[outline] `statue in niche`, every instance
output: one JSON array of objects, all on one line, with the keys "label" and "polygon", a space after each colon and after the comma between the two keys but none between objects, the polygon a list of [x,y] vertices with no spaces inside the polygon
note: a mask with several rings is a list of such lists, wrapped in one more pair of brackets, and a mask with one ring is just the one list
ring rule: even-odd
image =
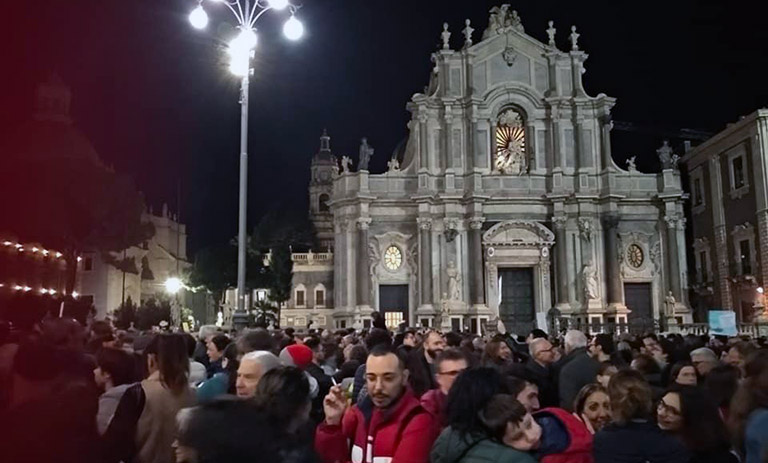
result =
[{"label": "statue in niche", "polygon": [[676,300],[673,295],[672,291],[669,291],[665,299],[665,306],[664,313],[665,311],[665,316],[669,317],[673,317],[676,303]]},{"label": "statue in niche", "polygon": [[579,218],[578,224],[581,236],[585,241],[590,242],[592,237],[593,232],[592,221],[587,218]]},{"label": "statue in niche", "polygon": [[369,162],[375,150],[367,144],[367,138],[363,137],[361,143],[359,150],[359,156],[358,171],[368,170]]},{"label": "statue in niche", "polygon": [[348,173],[350,172],[350,168],[352,161],[348,156],[343,156],[341,160],[341,164],[343,173]]},{"label": "statue in niche", "polygon": [[598,287],[597,270],[590,259],[584,266],[582,272],[582,277],[584,288],[585,297],[587,301],[598,299],[598,294],[599,292]]},{"label": "statue in niche", "polygon": [[448,277],[448,296],[451,301],[461,301],[461,286],[462,278],[454,262],[450,261],[446,270],[446,273]]}]

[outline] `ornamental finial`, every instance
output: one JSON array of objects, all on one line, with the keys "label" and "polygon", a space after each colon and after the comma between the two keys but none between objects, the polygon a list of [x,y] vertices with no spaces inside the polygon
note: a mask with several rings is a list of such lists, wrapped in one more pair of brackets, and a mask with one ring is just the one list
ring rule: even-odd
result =
[{"label": "ornamental finial", "polygon": [[472,44],[472,34],[474,30],[470,25],[470,19],[466,19],[465,22],[465,27],[462,32],[463,32],[465,39],[464,47],[469,48]]},{"label": "ornamental finial", "polygon": [[571,28],[571,31],[570,38],[572,45],[572,50],[575,51],[579,50],[578,44],[578,40],[580,36],[581,35],[576,32],[576,27],[574,24]]},{"label": "ornamental finial", "polygon": [[555,38],[556,30],[554,27],[554,21],[550,20],[548,23],[549,28],[546,31],[549,39],[548,44],[549,46],[554,48],[556,47]]},{"label": "ornamental finial", "polygon": [[443,46],[442,44],[442,49],[446,50],[450,49],[450,45],[449,42],[451,34],[448,30],[449,26],[447,22],[443,23],[443,31],[441,34]]}]

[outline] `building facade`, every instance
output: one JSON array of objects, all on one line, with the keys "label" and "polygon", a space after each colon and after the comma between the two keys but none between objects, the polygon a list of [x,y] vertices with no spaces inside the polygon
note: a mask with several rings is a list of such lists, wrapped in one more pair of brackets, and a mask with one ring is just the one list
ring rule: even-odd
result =
[{"label": "building facade", "polygon": [[[171,277],[180,278],[189,267],[186,251],[187,234],[185,225],[180,223],[175,215],[169,212],[165,204],[158,216],[151,209],[142,215],[142,221],[152,223],[156,232],[150,239],[138,246],[134,246],[119,253],[84,253],[79,267],[81,298],[92,300],[97,311],[96,318],[101,319],[116,309],[129,297],[137,305],[151,298],[162,296],[167,297],[165,283]],[[180,304],[184,305],[184,291],[179,296]],[[126,259],[133,262],[127,265],[122,264]]]},{"label": "building facade", "polygon": [[682,159],[689,181],[692,246],[691,293],[692,305],[703,314],[709,309],[735,310],[738,322],[764,321],[764,303],[763,286],[768,280],[768,189],[766,185],[766,172],[768,168],[768,110],[761,109],[735,123],[685,154]]},{"label": "building facade", "polygon": [[616,165],[611,154],[611,110],[617,100],[603,94],[587,96],[582,83],[586,53],[579,49],[576,28],[571,28],[566,52],[556,46],[556,30],[550,22],[547,44],[526,34],[518,14],[505,5],[493,9],[481,40],[476,43],[469,19],[461,33],[462,48],[451,49],[451,32],[445,24],[441,48],[432,55],[434,66],[426,92],[415,94],[406,107],[411,114],[408,139],[395,150],[384,173],[371,173],[368,166],[373,151],[363,139],[356,170],[347,156],[338,161],[331,152],[330,139],[324,132],[319,153],[313,158],[310,188],[310,214],[321,240],[333,247],[332,284],[324,286],[333,296],[333,327],[369,325],[372,312],[380,310],[391,327],[400,323],[479,331],[484,323],[502,320],[510,331],[524,333],[555,315],[588,323],[623,323],[649,325],[662,318],[680,322],[690,321],[687,292],[683,205],[684,195],[672,151],[666,146],[659,150],[666,168],[659,174],[640,174],[630,160],[626,169]]}]

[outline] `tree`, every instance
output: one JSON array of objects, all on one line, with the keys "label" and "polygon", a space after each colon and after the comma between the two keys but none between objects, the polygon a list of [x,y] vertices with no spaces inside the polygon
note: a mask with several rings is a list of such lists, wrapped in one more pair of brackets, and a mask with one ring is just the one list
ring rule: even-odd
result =
[{"label": "tree", "polygon": [[11,158],[0,174],[0,196],[14,199],[7,202],[0,217],[0,228],[16,234],[25,241],[38,242],[45,246],[62,252],[67,265],[66,290],[71,294],[76,283],[77,257],[85,251],[116,252],[138,244],[150,238],[154,232],[152,225],[141,221],[144,206],[143,199],[129,179],[90,159],[58,157],[47,158],[39,156],[26,159],[22,157]]},{"label": "tree", "polygon": [[263,300],[256,303],[253,310],[251,312],[254,317],[256,326],[266,328],[271,323],[275,326],[279,326],[279,307],[277,307],[267,300]]},{"label": "tree", "polygon": [[292,284],[292,270],[293,264],[291,255],[291,251],[288,245],[274,246],[271,252],[271,258],[268,271],[269,277],[269,298],[277,304],[277,319],[279,322],[280,316],[280,306],[290,299]]},{"label": "tree", "polygon": [[[204,289],[211,292],[220,307],[224,303],[225,290],[237,286],[237,246],[231,243],[212,245],[197,252],[194,263],[188,275],[188,280],[191,287]],[[251,290],[263,287],[266,275],[263,264],[263,256],[257,251],[249,247],[246,257],[246,288]]]},{"label": "tree", "polygon": [[124,302],[113,312],[115,326],[120,329],[126,329],[130,328],[132,324],[136,325],[137,321],[137,308],[129,294]]},{"label": "tree", "polygon": [[290,246],[295,250],[304,249],[308,250],[313,248],[316,244],[314,229],[312,224],[305,215],[298,216],[294,215],[286,215],[285,210],[279,209],[268,212],[260,219],[250,238],[253,247],[257,249],[270,249],[275,246],[279,246],[283,245]]},{"label": "tree", "polygon": [[171,322],[171,308],[170,301],[166,299],[158,300],[152,297],[139,307],[137,314],[136,328],[140,330],[148,330],[155,326],[159,326],[161,321]]}]

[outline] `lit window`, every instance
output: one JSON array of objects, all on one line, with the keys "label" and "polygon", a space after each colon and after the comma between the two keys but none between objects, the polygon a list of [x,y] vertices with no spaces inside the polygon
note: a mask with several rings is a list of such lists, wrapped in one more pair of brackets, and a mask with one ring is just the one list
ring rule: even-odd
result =
[{"label": "lit window", "polygon": [[404,317],[402,312],[385,312],[384,315],[386,327],[391,329],[395,329],[404,321]]}]

